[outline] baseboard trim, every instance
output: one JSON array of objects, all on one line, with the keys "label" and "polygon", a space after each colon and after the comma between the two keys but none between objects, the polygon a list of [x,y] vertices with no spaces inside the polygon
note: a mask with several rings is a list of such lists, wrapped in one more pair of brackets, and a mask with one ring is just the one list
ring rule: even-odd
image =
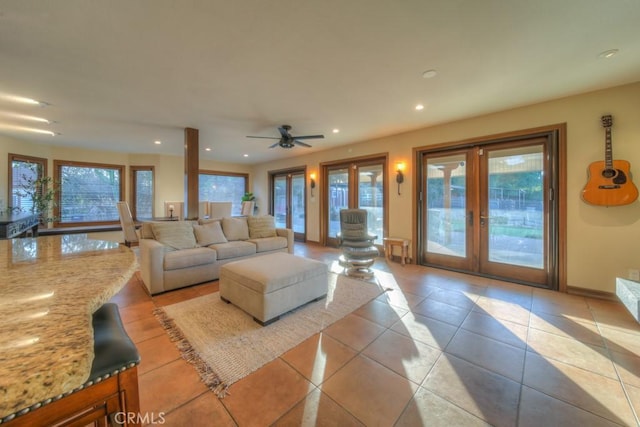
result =
[{"label": "baseboard trim", "polygon": [[607,300],[609,301],[620,302],[618,298],[615,293],[584,288],[579,287],[567,286],[567,293],[580,296],[593,298]]}]

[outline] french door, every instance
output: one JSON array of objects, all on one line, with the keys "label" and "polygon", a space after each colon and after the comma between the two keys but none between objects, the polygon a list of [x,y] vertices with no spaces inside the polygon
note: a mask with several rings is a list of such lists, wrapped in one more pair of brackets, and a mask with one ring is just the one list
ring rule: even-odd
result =
[{"label": "french door", "polygon": [[295,241],[306,241],[306,204],[305,181],[305,170],[292,170],[294,171],[280,172],[272,174],[272,210],[276,227],[281,228],[289,228],[293,230]]},{"label": "french door", "polygon": [[421,223],[420,250],[422,264],[448,268],[522,283],[551,288],[557,288],[558,216],[558,204],[555,198],[557,183],[557,154],[556,139],[552,133],[547,135],[528,136],[508,141],[501,141],[436,152],[421,153]]},{"label": "french door", "polygon": [[340,229],[340,209],[357,208],[365,209],[368,213],[368,226],[370,232],[377,235],[376,244],[382,245],[385,229],[386,208],[385,203],[386,193],[385,180],[385,172],[386,158],[380,157],[327,165],[323,165],[323,174],[326,178],[324,191],[325,199],[324,203],[323,228],[325,230],[324,243],[330,246],[337,246],[336,236]]}]

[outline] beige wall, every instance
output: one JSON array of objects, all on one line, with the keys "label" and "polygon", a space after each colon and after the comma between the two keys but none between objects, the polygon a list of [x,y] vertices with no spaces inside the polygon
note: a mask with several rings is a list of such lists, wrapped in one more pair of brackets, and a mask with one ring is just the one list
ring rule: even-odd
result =
[{"label": "beige wall", "polygon": [[[627,276],[629,268],[640,269],[640,200],[628,206],[606,208],[587,205],[579,197],[587,179],[586,171],[588,164],[604,157],[604,132],[599,119],[604,114],[613,114],[613,143],[614,157],[629,160],[636,175],[640,174],[640,82],[629,85],[590,93],[441,125],[299,157],[289,160],[260,165],[254,168],[254,189],[259,199],[267,199],[267,171],[306,163],[310,171],[317,171],[321,162],[354,157],[368,154],[388,152],[391,169],[396,160],[406,160],[409,166],[400,196],[395,190],[395,173],[389,175],[389,235],[409,237],[414,233],[410,214],[417,208],[411,197],[413,188],[411,156],[413,148],[450,142],[561,123],[567,123],[567,149],[568,155],[567,178],[567,209],[568,285],[613,293],[617,276]],[[319,241],[319,206],[317,197],[308,203],[308,240]]]},{"label": "beige wall", "polygon": [[[627,276],[629,268],[640,269],[640,202],[636,200],[632,205],[609,208],[590,206],[581,201],[580,194],[587,178],[586,169],[589,163],[602,159],[604,151],[604,132],[599,119],[604,114],[613,114],[613,141],[614,157],[629,160],[636,175],[640,175],[640,82],[630,85],[604,90],[441,125],[379,139],[251,167],[201,160],[201,169],[251,173],[252,189],[263,214],[268,206],[268,171],[307,165],[307,171],[319,173],[319,163],[378,153],[388,153],[391,168],[397,160],[407,161],[408,168],[400,196],[395,190],[395,173],[389,175],[389,235],[410,237],[414,232],[410,214],[417,208],[412,199],[413,184],[411,157],[413,148],[566,122],[568,159],[567,174],[567,209],[568,285],[613,293],[617,276]],[[183,159],[179,156],[137,155],[80,150],[32,144],[0,135],[0,156],[10,152],[47,158],[133,165],[154,165],[156,172],[156,212],[161,212],[163,200],[182,200],[183,188]],[[320,189],[316,188],[313,200],[309,194],[307,236],[310,241],[319,241],[319,205]],[[0,198],[7,200],[7,162],[0,162]]]}]

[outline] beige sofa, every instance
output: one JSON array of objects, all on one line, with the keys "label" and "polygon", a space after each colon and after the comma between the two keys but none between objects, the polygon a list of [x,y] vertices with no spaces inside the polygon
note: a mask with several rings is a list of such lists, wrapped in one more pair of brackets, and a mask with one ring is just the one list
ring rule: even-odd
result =
[{"label": "beige sofa", "polygon": [[193,221],[174,221],[143,223],[139,245],[140,263],[140,270],[143,282],[151,295],[200,283],[218,279],[220,275],[220,267],[229,262],[270,253],[281,252],[293,253],[293,233],[292,229],[275,228],[273,217],[267,215],[251,217],[234,217]]}]

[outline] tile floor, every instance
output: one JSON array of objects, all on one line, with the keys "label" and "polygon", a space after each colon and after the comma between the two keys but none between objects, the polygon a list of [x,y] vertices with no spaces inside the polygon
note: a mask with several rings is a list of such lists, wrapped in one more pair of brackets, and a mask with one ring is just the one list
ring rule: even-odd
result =
[{"label": "tile floor", "polygon": [[[139,376],[141,412],[160,417],[166,426],[296,426],[300,425],[353,426],[482,426],[596,426],[637,425],[640,406],[640,327],[621,305],[612,302],[569,295],[413,265],[402,266],[379,259],[376,264],[377,280],[392,289],[232,386],[228,397],[220,400],[201,383],[195,370],[183,359],[152,314],[152,309],[217,291],[217,281],[150,297],[137,274],[113,300],[119,304],[125,327],[141,353]],[[336,250],[312,245],[296,244],[295,253],[331,263],[340,255]]]}]

